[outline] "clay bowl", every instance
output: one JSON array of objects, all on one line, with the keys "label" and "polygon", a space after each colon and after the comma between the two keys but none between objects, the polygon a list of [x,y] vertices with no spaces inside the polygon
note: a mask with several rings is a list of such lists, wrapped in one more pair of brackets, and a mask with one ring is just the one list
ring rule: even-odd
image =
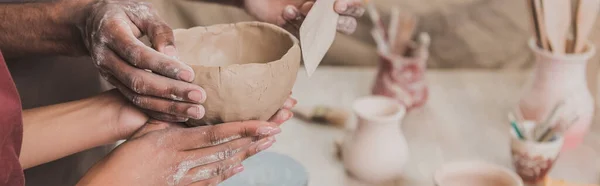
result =
[{"label": "clay bowl", "polygon": [[193,83],[203,87],[207,94],[207,99],[204,105],[206,113],[203,119],[197,120],[190,119],[187,124],[191,126],[212,125],[226,122],[250,120],[267,120],[276,113],[290,95],[293,86],[295,82],[301,59],[301,52],[298,40],[291,34],[285,30],[272,24],[256,22],[244,22],[233,24],[223,24],[206,27],[196,27],[188,29],[174,29],[175,41],[181,60],[192,67],[196,75]]},{"label": "clay bowl", "polygon": [[447,163],[435,172],[434,179],[436,186],[523,186],[523,182],[517,174],[506,168],[489,163],[477,161],[468,161],[464,162]]}]

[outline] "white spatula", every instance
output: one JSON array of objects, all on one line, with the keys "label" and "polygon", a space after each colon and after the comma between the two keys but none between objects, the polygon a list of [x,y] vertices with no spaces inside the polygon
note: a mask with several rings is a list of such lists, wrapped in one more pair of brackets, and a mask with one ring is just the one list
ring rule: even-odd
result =
[{"label": "white spatula", "polygon": [[337,30],[337,23],[340,15],[335,12],[334,7],[335,0],[319,0],[316,1],[306,17],[300,29],[300,40],[304,64],[308,77],[312,75],[320,63],[334,41]]}]

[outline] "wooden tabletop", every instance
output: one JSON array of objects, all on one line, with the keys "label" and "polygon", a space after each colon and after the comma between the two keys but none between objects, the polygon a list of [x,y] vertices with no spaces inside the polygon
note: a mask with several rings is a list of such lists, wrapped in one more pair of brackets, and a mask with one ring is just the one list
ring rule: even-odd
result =
[{"label": "wooden tabletop", "polygon": [[[432,173],[444,163],[463,160],[483,160],[511,168],[510,158],[507,113],[516,105],[523,85],[528,76],[528,72],[514,71],[436,70],[428,70],[427,76],[430,92],[429,101],[425,106],[408,113],[401,125],[410,149],[410,160],[401,178],[394,182],[382,185],[433,186]],[[269,150],[289,155],[305,166],[310,176],[309,186],[350,186],[362,184],[346,176],[342,162],[336,159],[334,141],[344,136],[344,130],[302,121],[294,118],[282,126],[283,132],[277,138],[277,143]],[[362,96],[369,95],[375,72],[375,68],[355,67],[319,67],[313,76],[308,78],[303,68],[300,72],[292,95],[299,100],[297,107],[313,106],[321,104],[343,108],[349,111],[353,100]],[[583,183],[593,183],[600,184],[600,126],[595,124],[584,145],[572,151],[562,154],[551,174],[552,178],[560,178]],[[350,130],[354,125],[355,117],[348,121]]]}]

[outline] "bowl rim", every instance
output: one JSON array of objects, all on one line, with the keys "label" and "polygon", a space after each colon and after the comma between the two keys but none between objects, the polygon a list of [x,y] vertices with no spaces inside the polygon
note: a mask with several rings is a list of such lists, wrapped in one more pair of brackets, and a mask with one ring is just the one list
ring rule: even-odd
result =
[{"label": "bowl rim", "polygon": [[299,44],[299,40],[291,33],[283,28],[273,24],[264,22],[254,21],[245,21],[243,22],[230,23],[222,24],[215,24],[207,26],[198,26],[189,28],[185,28],[175,29],[172,31],[189,31],[195,29],[203,28],[201,32],[207,32],[209,28],[213,27],[226,28],[232,27],[247,26],[263,27],[268,28],[272,30],[277,33],[282,33],[288,36],[288,38],[292,41],[292,45],[288,48],[287,52],[280,57],[274,60],[265,62],[255,63],[232,64],[221,66],[208,66],[196,64],[184,63],[187,65],[194,67],[217,68],[227,68],[232,66],[247,65],[267,65],[271,63],[275,63],[281,61],[286,58],[293,53],[293,50],[297,50],[299,54],[301,51]]},{"label": "bowl rim", "polygon": [[480,160],[471,160],[467,161],[458,161],[445,163],[436,170],[433,176],[434,185],[439,186],[443,178],[444,174],[449,173],[447,172],[455,171],[459,169],[479,170],[479,171],[483,169],[488,170],[494,170],[505,174],[511,178],[512,180],[516,181],[517,186],[524,186],[522,179],[513,171],[505,167],[492,163]]}]

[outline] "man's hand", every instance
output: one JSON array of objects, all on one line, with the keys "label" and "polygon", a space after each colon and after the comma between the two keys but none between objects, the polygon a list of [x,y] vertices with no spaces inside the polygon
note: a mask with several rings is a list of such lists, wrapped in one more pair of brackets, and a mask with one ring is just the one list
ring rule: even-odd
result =
[{"label": "man's hand", "polygon": [[[243,5],[247,12],[255,17],[259,20],[275,24],[283,27],[287,29],[295,29],[294,32],[297,32],[302,22],[314,4],[314,1],[306,0],[281,0],[277,1],[267,0],[243,0],[244,4]],[[337,0],[334,6],[336,12],[341,15],[338,22],[337,28],[339,32],[346,34],[351,34],[356,30],[357,24],[356,18],[362,16],[365,11],[361,0]]]},{"label": "man's hand", "polygon": [[[91,3],[84,10],[84,19],[77,26],[82,33],[84,43],[96,65],[104,77],[115,86],[134,104],[144,109],[151,117],[162,120],[176,122],[185,121],[189,118],[200,119],[204,114],[204,109],[200,104],[206,100],[206,94],[202,88],[190,83],[194,78],[194,72],[190,67],[178,60],[172,30],[156,13],[150,4],[128,0],[99,0]],[[152,48],[147,46],[137,38],[147,35],[152,44]]]},{"label": "man's hand", "polygon": [[219,125],[190,128],[184,128],[177,125],[158,121],[151,121],[132,138],[118,147],[102,160],[92,167],[77,185],[211,185],[215,185],[243,170],[242,161],[253,155],[270,147],[275,141],[273,136],[281,131],[276,123],[253,121],[227,123]]}]

